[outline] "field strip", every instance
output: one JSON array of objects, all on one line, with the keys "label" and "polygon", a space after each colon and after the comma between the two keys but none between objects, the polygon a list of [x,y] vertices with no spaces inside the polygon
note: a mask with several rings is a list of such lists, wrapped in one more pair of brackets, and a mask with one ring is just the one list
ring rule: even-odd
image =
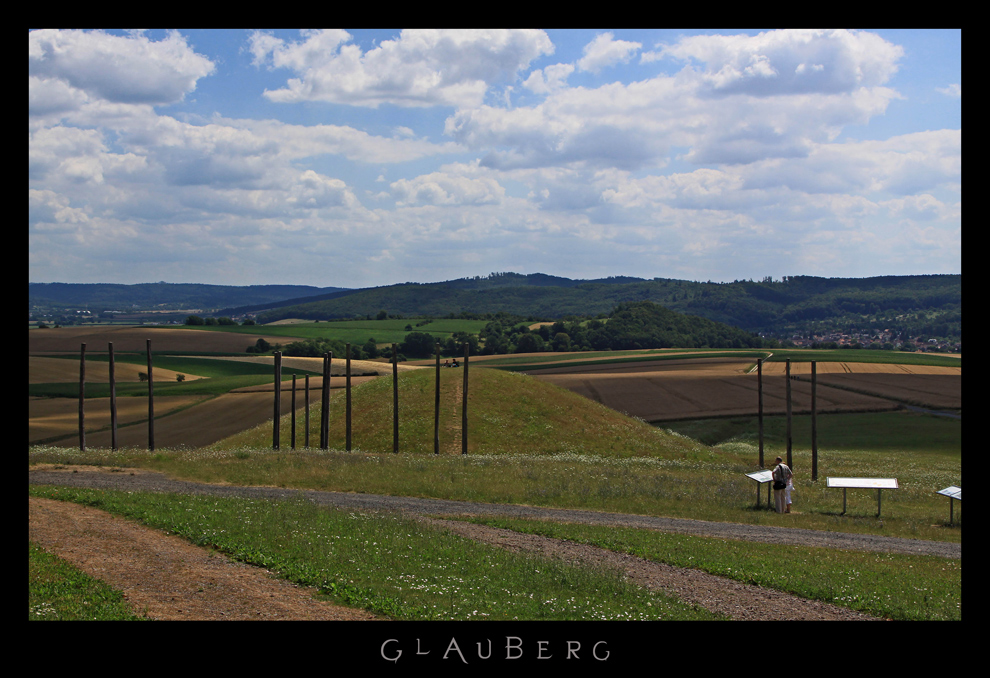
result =
[{"label": "field strip", "polygon": [[257,333],[246,334],[240,333],[157,326],[92,326],[91,325],[29,330],[29,354],[36,355],[44,353],[79,354],[81,342],[86,344],[88,353],[107,353],[109,343],[113,343],[115,352],[145,353],[150,339],[153,353],[167,352],[172,353],[195,352],[218,353],[242,353],[255,344],[258,338],[263,338],[270,343],[287,343],[301,338],[269,335],[259,326]]},{"label": "field strip", "polygon": [[[537,379],[572,391],[620,412],[651,422],[723,416],[755,415],[758,410],[758,378],[754,375],[741,372],[738,364],[723,364],[720,369],[698,370],[668,369],[630,368],[617,372],[595,370],[557,371],[532,375]],[[899,403],[872,392],[864,392],[867,388],[852,390],[832,387],[820,380],[816,391],[818,412],[849,412],[894,410],[900,407]],[[763,377],[764,412],[769,415],[785,413],[787,408],[786,381],[782,375]],[[791,381],[791,399],[793,412],[800,413],[811,412],[811,385],[809,380]],[[932,384],[928,392],[915,393],[913,399],[926,404],[933,403],[940,407],[951,407],[951,400],[936,397],[931,391],[938,385]],[[912,379],[932,379],[908,375],[900,375]]]},{"label": "field strip", "polygon": [[668,372],[681,371],[695,373],[703,371],[716,371],[721,374],[728,372],[742,374],[746,372],[753,361],[751,358],[731,357],[702,357],[698,358],[670,359],[659,359],[653,360],[646,358],[612,364],[598,362],[578,364],[556,363],[552,365],[528,367],[523,372],[532,376],[555,374],[599,373],[620,374],[632,374],[651,372]]},{"label": "field strip", "polygon": [[[29,384],[50,383],[64,383],[79,382],[80,361],[64,358],[29,356]],[[115,362],[114,376],[116,382],[139,382],[139,373],[147,373],[147,366],[121,362]],[[86,361],[86,383],[109,383],[109,363],[101,361]],[[153,378],[157,381],[175,382],[178,372],[153,366]],[[203,378],[200,376],[183,372],[187,381]]]},{"label": "field strip", "polygon": [[[294,369],[305,370],[321,374],[323,369],[323,357],[305,357],[283,356],[281,363],[283,369]],[[378,375],[392,375],[392,363],[362,360],[351,360],[351,374],[373,372]],[[225,360],[258,364],[271,365],[274,371],[274,357],[270,356],[186,356],[190,359],[198,358],[216,360]],[[346,367],[346,361],[342,358],[334,358],[331,362],[332,375],[344,374]],[[423,367],[399,363],[397,372],[419,369]]]},{"label": "field strip", "polygon": [[[932,375],[961,375],[961,367],[878,363],[825,361],[817,361],[816,366],[817,375],[830,374],[861,374],[866,373]],[[770,363],[764,362],[763,369],[763,375],[781,375],[786,373],[786,363],[782,361],[775,361]],[[791,375],[811,375],[811,362],[797,362],[791,361]]]},{"label": "field strip", "polygon": [[[29,443],[62,435],[78,435],[78,400],[70,398],[53,398],[33,399],[29,398]],[[85,400],[85,422],[88,440],[90,431],[94,431],[111,425],[110,406],[110,398],[91,398]],[[119,398],[117,402],[118,426],[148,419],[148,398],[144,396],[138,397]],[[157,396],[155,400],[156,424],[159,417],[181,408],[193,405],[208,398],[208,396]],[[75,445],[78,441],[73,437],[72,441]]]},{"label": "field strip", "polygon": [[[269,393],[230,393],[215,397],[173,415],[159,419],[156,412],[155,435],[156,447],[204,447],[249,428],[271,421],[273,413],[273,395]],[[122,447],[147,447],[147,426],[139,424],[118,429],[118,444]],[[87,433],[87,445],[94,447],[111,447],[110,431]],[[280,404],[280,414],[288,414],[291,410],[291,398],[282,397]],[[297,408],[304,407],[303,398],[297,398]]]},{"label": "field strip", "polygon": [[[270,383],[234,389],[229,393],[274,393],[274,385]],[[315,397],[319,398],[324,378],[310,376],[309,381],[309,387],[311,402],[314,402],[312,392],[316,393]],[[331,389],[344,389],[346,385],[346,377],[342,375],[331,375]],[[351,383],[352,387],[377,379],[377,376],[351,376]],[[283,399],[287,393],[291,395],[292,387],[291,378],[287,379],[283,378],[281,382],[281,391]],[[296,378],[297,397],[303,397],[306,390],[305,379]]]}]

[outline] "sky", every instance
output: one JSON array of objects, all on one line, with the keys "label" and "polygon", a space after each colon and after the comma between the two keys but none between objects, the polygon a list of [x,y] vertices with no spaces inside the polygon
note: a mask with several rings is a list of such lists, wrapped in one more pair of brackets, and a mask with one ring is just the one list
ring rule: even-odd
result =
[{"label": "sky", "polygon": [[46,30],[29,30],[29,282],[126,283],[290,284],[355,288],[483,276],[494,272],[543,273],[577,279],[627,276],[720,282],[797,275],[832,277],[961,273],[961,30],[536,30]]}]

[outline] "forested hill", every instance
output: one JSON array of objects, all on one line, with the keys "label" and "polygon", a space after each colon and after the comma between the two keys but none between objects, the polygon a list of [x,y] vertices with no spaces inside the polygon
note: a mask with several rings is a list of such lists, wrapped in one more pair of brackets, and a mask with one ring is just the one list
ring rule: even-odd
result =
[{"label": "forested hill", "polygon": [[362,317],[382,311],[408,317],[445,317],[451,314],[491,314],[502,312],[535,319],[556,320],[569,316],[605,316],[623,302],[651,301],[678,312],[729,324],[747,331],[781,335],[790,331],[804,331],[816,325],[840,326],[848,329],[868,324],[881,328],[904,325],[909,314],[914,325],[903,331],[920,332],[929,324],[928,334],[961,337],[961,275],[892,276],[868,278],[826,278],[794,275],[781,280],[745,281],[718,283],[660,279],[610,278],[591,281],[579,281],[542,275],[496,274],[490,276],[427,284],[408,283],[356,291],[340,298],[288,306],[260,313],[257,320],[265,322],[292,317],[315,319]]}]

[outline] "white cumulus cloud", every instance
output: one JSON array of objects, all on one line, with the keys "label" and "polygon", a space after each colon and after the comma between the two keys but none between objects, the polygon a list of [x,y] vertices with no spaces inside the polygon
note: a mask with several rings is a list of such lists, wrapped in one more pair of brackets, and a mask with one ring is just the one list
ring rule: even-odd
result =
[{"label": "white cumulus cloud", "polygon": [[284,88],[266,91],[267,98],[278,102],[323,101],[373,107],[386,103],[401,106],[430,106],[439,105],[472,106],[480,104],[492,83],[512,79],[536,57],[553,52],[553,45],[543,31],[511,29],[433,30],[402,30],[398,38],[385,41],[364,53],[345,31],[305,30],[301,42],[288,43],[265,33],[255,33],[251,39],[251,49],[256,65],[270,61],[275,68],[289,68],[299,76],[288,80]]}]

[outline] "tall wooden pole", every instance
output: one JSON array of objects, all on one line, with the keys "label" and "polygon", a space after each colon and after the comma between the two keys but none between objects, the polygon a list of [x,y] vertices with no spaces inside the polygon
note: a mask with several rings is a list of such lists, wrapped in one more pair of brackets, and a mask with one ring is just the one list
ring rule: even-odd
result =
[{"label": "tall wooden pole", "polygon": [[324,374],[322,390],[321,429],[321,448],[325,450],[329,448],[329,403],[330,383],[332,363],[332,352],[327,352],[324,356]]},{"label": "tall wooden pole", "polygon": [[86,343],[81,343],[79,395],[79,437],[80,451],[86,452],[85,435],[85,429],[84,425],[85,417],[84,403],[85,395],[85,361]]},{"label": "tall wooden pole", "polygon": [[323,378],[321,384],[321,412],[319,429],[320,431],[320,438],[319,445],[320,449],[326,449],[326,439],[324,429],[326,402],[326,396],[325,392],[327,380],[327,354],[324,352],[323,359]]},{"label": "tall wooden pole", "polygon": [[108,344],[109,360],[110,403],[111,407],[111,446],[114,451],[118,448],[117,431],[117,414],[115,388],[115,380],[114,357],[113,345],[112,342]]},{"label": "tall wooden pole", "polygon": [[397,346],[393,342],[392,347],[392,363],[393,385],[393,452],[398,454],[399,448],[399,409],[398,386],[397,353]]},{"label": "tall wooden pole", "polygon": [[463,382],[462,425],[462,455],[467,455],[468,447],[468,415],[467,411],[468,399],[468,372],[469,350],[469,344],[465,342],[464,349]]},{"label": "tall wooden pole", "polygon": [[296,383],[297,379],[296,374],[293,373],[292,378],[291,403],[291,422],[290,445],[292,450],[296,450]]},{"label": "tall wooden pole", "polygon": [[351,415],[352,411],[351,406],[351,345],[348,343],[345,350],[346,354],[346,366],[345,370],[346,378],[345,388],[346,404],[346,451],[351,451]]},{"label": "tall wooden pole", "polygon": [[273,435],[273,449],[277,451],[280,447],[280,434],[279,430],[280,420],[281,370],[281,352],[275,352],[274,357],[274,412]]},{"label": "tall wooden pole", "polygon": [[434,453],[439,455],[439,422],[440,400],[440,346],[438,342],[435,345],[436,374],[435,397],[435,410],[434,433]]},{"label": "tall wooden pole", "polygon": [[310,417],[310,392],[309,375],[305,375],[305,395],[304,399],[305,405],[304,432],[304,446],[308,449],[310,445],[309,435]]},{"label": "tall wooden pole", "polygon": [[811,374],[812,384],[811,388],[812,412],[812,421],[811,425],[812,437],[812,481],[816,481],[818,473],[818,457],[817,434],[817,409],[816,394],[817,388],[816,361],[812,361],[811,366]]},{"label": "tall wooden pole", "polygon": [[791,388],[791,370],[790,359],[787,359],[786,364],[786,448],[787,466],[793,470],[792,459],[792,411]]},{"label": "tall wooden pole", "polygon": [[764,433],[763,410],[763,385],[762,374],[763,358],[759,358],[757,366],[758,372],[758,429],[759,451],[759,467],[764,469]]},{"label": "tall wooden pole", "polygon": [[155,448],[154,421],[154,402],[153,379],[153,368],[150,338],[146,340],[147,356],[148,380],[148,422],[149,450],[154,452]]}]

